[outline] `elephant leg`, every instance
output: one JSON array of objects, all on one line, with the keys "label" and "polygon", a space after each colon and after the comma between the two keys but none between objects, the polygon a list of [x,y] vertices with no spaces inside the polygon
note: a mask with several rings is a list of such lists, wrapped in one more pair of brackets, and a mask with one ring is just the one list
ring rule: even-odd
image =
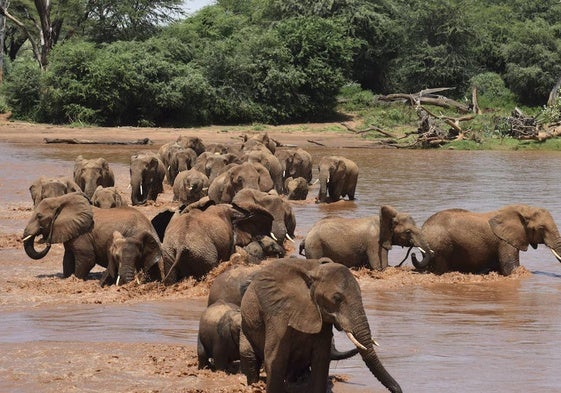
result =
[{"label": "elephant leg", "polygon": [[71,248],[66,246],[66,244],[64,245],[65,249],[65,250],[63,258],[63,277],[66,278],[70,277],[75,271],[75,257],[73,252]]},{"label": "elephant leg", "polygon": [[506,243],[500,243],[498,252],[499,258],[499,273],[505,276],[510,275],[516,268],[520,266],[519,259],[519,250],[512,246]]},{"label": "elephant leg", "polygon": [[327,392],[327,385],[328,381],[327,378],[329,374],[329,369],[331,353],[331,339],[328,339],[329,343],[325,340],[314,348],[314,351],[311,366],[311,391],[319,393]]},{"label": "elephant leg", "polygon": [[267,378],[266,385],[266,389],[267,393],[285,393],[284,385],[284,381],[288,364],[288,349],[290,344],[286,343],[282,346],[280,342],[276,342],[273,344],[266,345],[265,350],[265,354],[264,366]]},{"label": "elephant leg", "polygon": [[246,376],[247,380],[247,384],[250,385],[259,381],[259,375],[261,366],[261,362],[256,355],[250,343],[244,334],[240,331],[240,369],[242,373]]},{"label": "elephant leg", "polygon": [[213,350],[213,356],[215,368],[217,370],[227,371],[228,367],[228,358],[227,347],[222,343],[215,343]]}]

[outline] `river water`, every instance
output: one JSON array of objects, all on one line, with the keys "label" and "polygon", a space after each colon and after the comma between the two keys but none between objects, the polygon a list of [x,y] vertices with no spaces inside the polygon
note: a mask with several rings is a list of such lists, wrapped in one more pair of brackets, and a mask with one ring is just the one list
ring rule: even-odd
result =
[{"label": "river water", "polygon": [[[381,345],[378,353],[386,367],[406,392],[534,392],[561,392],[561,352],[557,347],[561,340],[561,266],[544,245],[521,254],[521,263],[533,274],[518,280],[503,280],[479,283],[442,283],[428,287],[412,285],[387,289],[364,286],[363,299],[371,327]],[[561,226],[561,152],[477,152],[309,148],[316,163],[321,156],[330,154],[343,155],[356,161],[360,169],[356,201],[327,205],[295,205],[298,238],[304,236],[314,222],[331,213],[352,217],[377,214],[381,205],[388,204],[411,214],[420,226],[433,213],[446,208],[458,207],[478,211],[489,211],[511,203],[525,203],[548,208],[557,223]],[[73,340],[86,342],[111,341],[195,344],[199,316],[204,308],[204,301],[197,299],[172,302],[149,302],[120,305],[65,305],[47,308],[0,312],[0,343],[20,343],[61,340],[71,332]],[[7,209],[29,199],[28,186],[39,174],[70,175],[79,146],[50,147],[39,152],[0,143],[1,184],[3,191],[0,195],[0,232],[5,233],[21,233],[25,221],[8,219]],[[348,375],[348,382],[336,383],[335,392],[384,391],[358,358],[332,363],[331,373]],[[105,147],[98,152],[110,160],[119,186],[126,188],[131,147]],[[397,264],[405,254],[405,250],[395,248],[390,253],[390,264]],[[337,333],[337,344],[342,350],[349,347],[348,341]],[[96,324],[112,326],[101,334]],[[15,165],[19,171],[7,170]]]}]

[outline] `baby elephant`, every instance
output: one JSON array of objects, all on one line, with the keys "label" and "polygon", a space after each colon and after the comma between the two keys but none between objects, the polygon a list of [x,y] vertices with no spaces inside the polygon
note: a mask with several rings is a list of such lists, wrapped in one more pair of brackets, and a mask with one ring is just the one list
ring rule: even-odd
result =
[{"label": "baby elephant", "polygon": [[122,198],[119,192],[116,187],[106,187],[98,186],[95,191],[91,199],[92,204],[97,207],[102,208],[111,208],[123,206],[127,206],[127,202]]},{"label": "baby elephant", "polygon": [[241,325],[241,316],[239,306],[220,300],[208,307],[203,313],[201,317],[199,327],[197,348],[198,356],[198,369],[207,368],[229,372],[233,372],[237,371],[233,363],[240,359],[239,346],[239,341]]}]

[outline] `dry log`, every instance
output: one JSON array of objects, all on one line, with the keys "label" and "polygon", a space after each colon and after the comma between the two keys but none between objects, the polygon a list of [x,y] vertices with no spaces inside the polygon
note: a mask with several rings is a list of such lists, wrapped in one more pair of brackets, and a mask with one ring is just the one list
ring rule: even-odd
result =
[{"label": "dry log", "polygon": [[424,105],[432,105],[447,108],[452,108],[457,110],[462,113],[470,113],[470,107],[466,105],[444,96],[427,93],[433,91],[441,91],[444,89],[451,89],[449,88],[436,88],[434,89],[427,89],[417,93],[412,94],[396,93],[377,97],[381,101],[400,101],[409,102],[411,106]]},{"label": "dry log", "polygon": [[384,131],[378,127],[374,126],[371,126],[363,130],[357,130],[353,128],[349,125],[347,123],[341,122],[340,124],[342,125],[350,131],[357,134],[363,134],[367,132],[374,131],[381,133],[381,134],[390,138],[394,138],[394,136]]},{"label": "dry log", "polygon": [[118,145],[150,145],[154,143],[148,138],[139,139],[135,141],[102,141],[84,140],[73,138],[44,138],[45,143],[74,144],[95,144]]}]

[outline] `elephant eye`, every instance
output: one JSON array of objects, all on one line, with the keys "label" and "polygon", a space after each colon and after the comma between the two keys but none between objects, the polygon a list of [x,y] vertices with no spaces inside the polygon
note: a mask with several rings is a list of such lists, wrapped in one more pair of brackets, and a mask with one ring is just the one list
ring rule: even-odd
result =
[{"label": "elephant eye", "polygon": [[340,293],[335,293],[332,298],[334,303],[336,304],[340,304],[343,300],[343,295]]}]

